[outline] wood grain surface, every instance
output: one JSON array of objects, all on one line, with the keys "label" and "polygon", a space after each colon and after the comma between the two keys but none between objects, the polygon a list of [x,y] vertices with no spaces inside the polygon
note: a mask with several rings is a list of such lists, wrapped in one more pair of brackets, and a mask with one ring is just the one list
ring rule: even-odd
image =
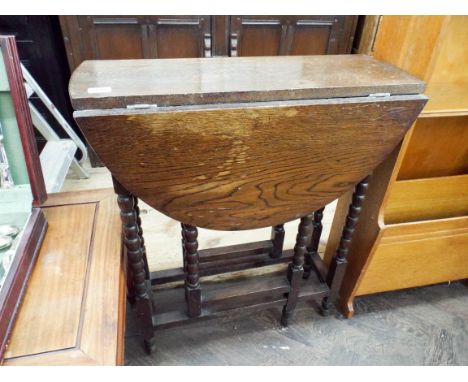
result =
[{"label": "wood grain surface", "polygon": [[[61,348],[74,347],[79,326],[82,297],[85,286],[85,280],[95,207],[92,203],[67,207],[46,208],[44,212],[49,225],[25,298],[5,358],[12,358],[26,354],[33,354],[52,351]],[[51,311],[62,318],[51,325]],[[67,246],[59,245],[61,240],[67,241]],[[67,274],[67,283],[59,276]],[[38,294],[44,296],[39,298]],[[73,240],[66,239],[73,237]]]},{"label": "wood grain surface", "polygon": [[423,92],[425,86],[422,81],[391,65],[364,55],[319,55],[315,56],[239,57],[216,57],[208,59],[114,60],[84,61],[75,71],[70,81],[69,91],[74,110],[109,108],[123,108],[133,104],[156,104],[160,106],[216,103],[221,102],[241,102],[364,96],[375,93],[387,92],[391,94],[418,94]]},{"label": "wood grain surface", "polygon": [[464,117],[454,117],[440,118],[419,118],[415,125],[410,142],[405,152],[404,158],[398,173],[398,180],[408,180],[421,178],[442,177],[446,176],[468,174],[468,118]]},{"label": "wood grain surface", "polygon": [[459,249],[468,247],[468,217],[459,217],[448,219],[442,219],[417,223],[406,223],[394,225],[383,231],[383,237],[366,271],[366,277],[363,278],[356,291],[357,295],[407,288],[463,279],[468,278],[468,252]]},{"label": "wood grain surface", "polygon": [[193,106],[159,108],[147,111],[101,110],[75,112],[75,118],[88,140],[105,164],[122,185],[154,208],[181,222],[201,227],[222,230],[252,229],[276,225],[306,215],[323,206],[347,191],[376,167],[400,141],[424,105],[426,98],[420,95],[409,96],[364,97],[328,100],[284,101],[279,102]]},{"label": "wood grain surface", "polygon": [[57,205],[50,205],[42,208],[50,224],[28,287],[5,357],[5,365],[113,365],[122,363],[125,316],[125,282],[123,274],[121,227],[118,208],[113,190],[109,189],[105,191],[99,190],[93,195],[86,191],[82,193],[75,193],[75,201],[71,193],[57,194],[48,202],[56,201]]},{"label": "wood grain surface", "polygon": [[453,176],[408,180],[395,182],[389,194],[388,202],[384,212],[386,224],[449,218],[449,217],[468,216],[468,175]]}]

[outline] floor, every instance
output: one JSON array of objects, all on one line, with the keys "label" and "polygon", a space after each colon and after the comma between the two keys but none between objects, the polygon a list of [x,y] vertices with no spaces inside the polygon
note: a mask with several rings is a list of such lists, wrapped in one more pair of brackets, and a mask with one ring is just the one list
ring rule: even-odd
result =
[{"label": "floor", "polygon": [[125,358],[125,365],[468,365],[468,286],[461,283],[452,283],[357,298],[355,317],[348,320],[338,315],[323,317],[311,307],[298,307],[293,321],[287,329],[282,329],[279,324],[280,308],[253,314],[201,322],[184,326],[156,331],[158,345],[155,353],[149,356],[144,352],[139,339],[133,312],[129,308],[127,323]]},{"label": "floor", "polygon": [[[314,306],[306,305],[297,308],[295,317],[289,328],[284,329],[279,326],[280,309],[272,309],[258,313],[211,320],[157,332],[158,343],[156,352],[150,357],[144,352],[139,340],[134,313],[129,306],[127,314],[125,364],[130,365],[468,365],[468,285],[463,283],[453,283],[356,298],[356,313],[353,319],[348,320],[337,314],[326,318],[317,313]],[[141,202],[142,220],[149,263],[151,270],[168,268],[181,265],[180,243],[180,225]],[[269,238],[269,229],[230,233],[207,230],[199,230],[200,248],[205,248],[259,240],[260,237]],[[93,168],[85,164],[91,175],[90,179],[80,181],[71,171],[61,191],[112,187],[110,175],[106,168]],[[325,208],[324,227],[320,250],[323,251],[335,208],[335,202]],[[286,224],[285,248],[293,248],[298,221]]]}]

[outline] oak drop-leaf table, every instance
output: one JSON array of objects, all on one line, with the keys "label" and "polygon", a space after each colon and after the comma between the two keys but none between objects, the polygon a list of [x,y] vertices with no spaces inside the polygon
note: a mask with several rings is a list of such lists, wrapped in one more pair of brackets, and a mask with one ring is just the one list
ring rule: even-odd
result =
[{"label": "oak drop-leaf table", "polygon": [[[346,264],[346,255],[365,195],[369,175],[398,145],[426,102],[423,82],[395,67],[362,55],[145,60],[84,61],[74,72],[70,84],[70,97],[75,110],[74,117],[88,141],[112,174],[120,208],[128,260],[128,297],[135,302],[140,321],[141,333],[149,351],[154,345],[154,329],[237,310],[283,305],[282,324],[287,325],[298,300],[320,299],[323,312],[327,313],[336,298]],[[182,224],[183,269],[149,272],[138,206],[138,198]],[[324,206],[349,190],[356,186],[337,252],[328,268],[317,253]],[[270,226],[272,230],[272,239],[235,246],[198,250],[197,227],[219,230],[255,229]],[[200,277],[273,264],[289,261],[287,274],[259,276],[246,280],[200,285]],[[298,218],[300,222],[294,250],[283,250],[284,223]],[[186,282],[180,301],[173,297],[174,289],[153,293],[151,286],[182,280]]]}]

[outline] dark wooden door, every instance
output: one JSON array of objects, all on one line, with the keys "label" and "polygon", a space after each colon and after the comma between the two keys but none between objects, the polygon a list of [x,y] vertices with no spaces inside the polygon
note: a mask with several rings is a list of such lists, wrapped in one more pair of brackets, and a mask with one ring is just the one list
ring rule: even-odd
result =
[{"label": "dark wooden door", "polygon": [[89,59],[123,59],[205,57],[211,55],[211,16],[61,16],[60,18],[65,44],[67,48],[70,67],[73,71],[82,61]]},{"label": "dark wooden door", "polygon": [[231,16],[230,27],[230,56],[260,56],[295,55],[343,54],[350,53],[352,42],[358,16]]}]

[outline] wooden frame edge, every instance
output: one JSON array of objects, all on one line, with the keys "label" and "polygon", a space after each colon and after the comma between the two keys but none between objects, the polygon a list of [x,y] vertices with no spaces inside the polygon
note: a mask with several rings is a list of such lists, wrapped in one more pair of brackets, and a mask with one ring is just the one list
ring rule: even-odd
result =
[{"label": "wooden frame edge", "polygon": [[47,227],[47,222],[42,211],[37,208],[33,208],[32,214],[23,234],[25,239],[19,245],[17,254],[5,282],[9,289],[3,288],[0,294],[0,364],[2,363],[6,348],[8,344],[9,338],[14,326],[15,320],[21,306],[25,292],[43,240]]},{"label": "wooden frame edge", "polygon": [[47,194],[41,166],[37,147],[34,136],[34,132],[30,113],[25,89],[23,83],[23,78],[16,44],[14,36],[0,36],[0,47],[3,53],[6,71],[10,88],[10,93],[15,111],[16,119],[22,144],[30,184],[33,197],[33,206],[37,207],[47,199]]}]

